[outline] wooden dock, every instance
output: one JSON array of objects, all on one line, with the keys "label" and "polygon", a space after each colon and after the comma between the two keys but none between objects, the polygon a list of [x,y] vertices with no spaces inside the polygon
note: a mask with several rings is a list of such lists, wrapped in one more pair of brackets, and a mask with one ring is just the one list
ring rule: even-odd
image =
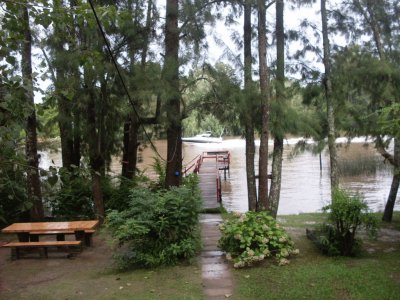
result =
[{"label": "wooden dock", "polygon": [[218,195],[219,174],[215,161],[209,160],[205,160],[202,164],[198,174],[199,178],[199,184],[202,196],[203,202],[203,207],[206,209],[215,208],[220,206],[220,195]]},{"label": "wooden dock", "polygon": [[218,208],[220,207],[221,197],[221,182],[220,171],[222,170],[224,173],[224,177],[226,177],[226,172],[229,171],[230,159],[230,155],[229,151],[213,151],[211,152],[205,152],[197,157],[195,159],[193,164],[188,167],[186,167],[184,173],[187,174],[189,170],[193,169],[193,172],[198,174],[199,178],[199,186],[201,191],[203,202],[203,208],[207,209]]},{"label": "wooden dock", "polygon": [[[218,248],[218,242],[221,237],[219,226],[222,222],[221,214],[212,214],[202,213],[200,219],[203,248],[201,254],[202,276],[202,283],[205,299],[224,299],[230,297],[233,293],[233,285],[232,274],[222,251]],[[196,156],[183,170],[184,176],[193,173],[197,174],[199,178],[199,186],[201,191],[203,202],[203,208],[206,209],[220,208],[221,199],[221,176],[222,172],[225,179],[230,165],[230,155],[229,151],[208,151]]]}]

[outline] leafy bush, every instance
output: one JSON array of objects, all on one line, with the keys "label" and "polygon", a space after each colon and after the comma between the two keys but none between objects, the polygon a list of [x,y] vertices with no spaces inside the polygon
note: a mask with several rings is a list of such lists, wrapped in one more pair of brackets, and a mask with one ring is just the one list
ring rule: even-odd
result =
[{"label": "leafy bush", "polygon": [[234,213],[236,214],[230,214],[224,223],[220,227],[222,234],[219,244],[220,248],[226,251],[226,258],[234,262],[234,267],[238,268],[252,265],[253,263],[261,261],[268,257],[275,257],[280,265],[284,265],[289,263],[288,257],[293,254],[298,254],[298,249],[294,249],[294,244],[286,231],[277,224],[274,218],[270,216],[267,212],[248,212],[244,214]]},{"label": "leafy bush", "polygon": [[88,169],[75,167],[72,171],[62,168],[56,169],[58,168],[51,167],[48,172],[41,172],[46,179],[46,186],[44,195],[46,198],[46,202],[53,217],[57,219],[66,219],[64,220],[75,219],[78,217],[91,219],[95,217],[92,196],[90,171]]},{"label": "leafy bush", "polygon": [[315,244],[319,247],[324,254],[331,255],[354,256],[359,250],[362,242],[356,238],[356,234],[361,228],[365,228],[368,234],[372,237],[376,236],[378,223],[376,218],[371,214],[367,205],[359,195],[352,195],[344,190],[336,190],[333,194],[333,198],[331,204],[323,208],[324,212],[328,213],[328,223],[324,224],[313,232],[309,231],[307,235],[310,239],[314,240]]},{"label": "leafy bush", "polygon": [[3,144],[0,148],[0,200],[0,226],[8,224],[23,219],[23,215],[26,214],[29,216],[29,211],[33,204],[28,200],[26,188],[26,169],[25,167],[26,163],[23,157],[20,153],[16,153],[15,148],[7,147]]},{"label": "leafy bush", "polygon": [[199,248],[200,240],[198,229],[198,216],[201,206],[200,193],[197,180],[192,177],[181,186],[167,191],[163,190],[155,192],[145,188],[139,188],[131,189],[128,204],[124,211],[112,211],[108,213],[106,223],[116,241],[121,247],[119,253],[115,255],[115,260],[119,269],[125,269],[134,266],[154,267],[155,266],[176,264],[179,260],[193,257]]},{"label": "leafy bush", "polygon": [[107,210],[124,210],[128,205],[129,201],[129,197],[131,189],[135,187],[136,183],[132,180],[126,178],[122,176],[119,176],[117,182],[120,182],[120,185],[117,187],[113,186],[110,181],[107,185],[103,186],[103,190],[105,195],[105,206]]}]

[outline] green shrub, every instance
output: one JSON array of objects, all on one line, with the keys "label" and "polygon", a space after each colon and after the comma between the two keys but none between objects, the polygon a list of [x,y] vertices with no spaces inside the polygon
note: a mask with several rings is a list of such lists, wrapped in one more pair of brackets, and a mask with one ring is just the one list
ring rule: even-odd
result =
[{"label": "green shrub", "polygon": [[188,259],[196,255],[200,242],[198,227],[198,216],[201,206],[200,193],[197,180],[191,177],[181,186],[167,191],[163,190],[155,192],[145,188],[139,188],[131,189],[128,204],[124,211],[109,211],[106,222],[113,237],[120,247],[120,251],[114,256],[117,266],[121,269],[126,269],[132,266],[154,267],[160,265],[172,265],[183,259]]},{"label": "green shrub", "polygon": [[13,148],[6,144],[0,147],[0,205],[0,227],[14,222],[23,219],[24,214],[29,215],[29,211],[32,205],[27,196],[26,183],[26,162],[22,154],[15,151],[15,147]]},{"label": "green shrub", "polygon": [[275,257],[280,265],[284,265],[289,263],[288,258],[291,254],[297,254],[298,250],[294,248],[294,244],[286,231],[277,224],[274,218],[270,216],[267,212],[248,212],[244,214],[235,213],[230,215],[220,227],[222,234],[219,244],[220,248],[226,251],[226,258],[233,261],[235,268],[250,266],[254,263],[261,261],[268,257]]},{"label": "green shrub", "polygon": [[371,237],[376,237],[378,220],[372,215],[367,205],[359,195],[351,195],[346,190],[334,190],[332,202],[330,205],[324,207],[323,211],[327,213],[328,221],[313,232],[309,232],[308,235],[316,244],[321,250],[325,254],[333,256],[333,255],[352,256],[358,253],[361,246],[361,240],[357,239],[356,235],[359,230],[364,228]]},{"label": "green shrub", "polygon": [[42,172],[42,176],[46,176],[46,187],[44,195],[46,198],[46,203],[53,217],[60,220],[64,220],[75,219],[79,217],[83,219],[90,219],[95,218],[92,194],[92,186],[90,172],[88,169],[75,167],[72,171],[69,171],[65,168],[60,168],[58,169],[51,167],[48,172]]}]

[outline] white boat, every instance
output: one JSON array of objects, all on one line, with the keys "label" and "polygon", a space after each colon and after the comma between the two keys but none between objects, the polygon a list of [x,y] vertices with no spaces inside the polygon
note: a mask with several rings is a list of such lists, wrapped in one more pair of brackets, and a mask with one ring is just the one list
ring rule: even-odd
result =
[{"label": "white boat", "polygon": [[207,132],[202,133],[192,137],[183,137],[182,140],[183,142],[200,143],[221,143],[222,141],[222,137],[213,137],[211,136],[211,132],[207,131]]}]

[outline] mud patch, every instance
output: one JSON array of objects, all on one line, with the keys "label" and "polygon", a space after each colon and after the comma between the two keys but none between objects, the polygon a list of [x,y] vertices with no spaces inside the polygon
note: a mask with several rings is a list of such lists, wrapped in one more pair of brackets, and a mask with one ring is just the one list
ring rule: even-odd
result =
[{"label": "mud patch", "polygon": [[379,230],[378,237],[378,241],[389,242],[396,242],[400,241],[400,231],[392,229],[383,228]]},{"label": "mud patch", "polygon": [[400,284],[400,273],[398,272],[394,273],[392,273],[390,274],[390,278],[392,278],[396,283]]}]

